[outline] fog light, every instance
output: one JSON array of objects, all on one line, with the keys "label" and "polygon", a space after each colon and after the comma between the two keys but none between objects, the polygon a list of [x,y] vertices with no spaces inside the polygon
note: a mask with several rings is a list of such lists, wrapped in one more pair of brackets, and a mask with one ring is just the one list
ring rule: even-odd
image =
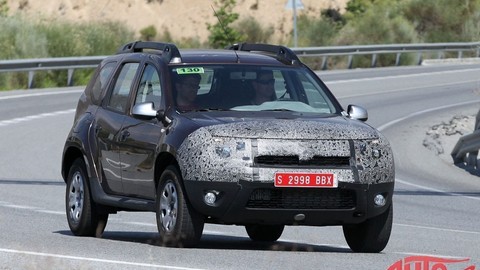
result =
[{"label": "fog light", "polygon": [[217,197],[215,193],[216,192],[210,191],[208,191],[204,196],[204,200],[207,205],[214,206],[215,203],[217,199]]},{"label": "fog light", "polygon": [[377,194],[374,198],[374,204],[377,206],[384,206],[386,203],[386,198],[381,194]]}]

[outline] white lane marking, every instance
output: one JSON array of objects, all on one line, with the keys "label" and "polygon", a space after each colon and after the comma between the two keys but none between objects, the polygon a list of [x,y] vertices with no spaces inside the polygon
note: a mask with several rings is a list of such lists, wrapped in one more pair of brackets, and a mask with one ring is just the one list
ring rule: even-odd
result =
[{"label": "white lane marking", "polygon": [[451,86],[461,84],[467,83],[471,83],[475,82],[480,84],[480,80],[468,80],[470,81],[465,81],[449,83],[440,84],[424,86],[418,86],[405,88],[401,88],[392,90],[382,90],[374,92],[363,93],[359,94],[349,95],[341,96],[343,95],[336,95],[337,99],[348,98],[359,97],[373,95],[385,94],[389,94],[398,92],[415,90],[427,88]]},{"label": "white lane marking", "polygon": [[3,207],[11,208],[15,209],[19,209],[35,211],[39,209],[37,208],[32,206],[18,205],[14,204],[10,204],[6,203],[7,204],[2,204]]},{"label": "white lane marking", "polygon": [[49,92],[33,93],[31,92],[27,94],[21,94],[17,95],[5,96],[0,97],[0,100],[4,100],[20,98],[31,97],[41,96],[54,95],[65,94],[76,93],[80,93],[84,91],[83,89],[77,90],[79,89],[73,89],[71,90],[59,91]]},{"label": "white lane marking", "polygon": [[455,229],[450,229],[442,228],[427,226],[414,225],[404,224],[394,223],[394,225],[398,226],[414,228],[423,229],[440,231],[447,232],[460,233],[467,234],[471,234],[480,235],[480,232],[472,231],[461,230]]},{"label": "white lane marking", "polygon": [[[450,108],[478,103],[480,102],[480,100],[476,100],[474,101],[470,101],[442,106],[419,111],[397,119],[386,123],[382,125],[377,128],[379,131],[383,131],[388,128],[398,123],[420,115]],[[408,185],[413,186],[424,189],[441,193],[452,195],[463,197],[476,200],[480,200],[478,197],[466,196],[461,194],[449,192],[429,187],[419,185],[400,179],[395,180],[399,182]]]},{"label": "white lane marking", "polygon": [[38,210],[34,210],[37,212],[46,214],[59,215],[64,216],[65,214],[65,212],[63,211],[58,211],[48,210],[40,209]]},{"label": "white lane marking", "polygon": [[[382,125],[377,128],[379,131],[383,131],[388,128],[398,123],[417,116],[427,113],[429,113],[450,108],[478,103],[480,102],[480,100],[476,100],[474,101],[470,101],[442,106],[419,111],[397,119],[386,123]],[[478,197],[466,196],[458,193],[454,193],[429,187],[419,185],[400,179],[396,179],[396,181],[406,185],[414,186],[415,187],[446,194],[451,195],[472,199],[476,200],[480,200],[480,198]]]},{"label": "white lane marking", "polygon": [[471,199],[480,201],[480,197],[467,196],[460,193],[453,192],[449,192],[447,191],[429,187],[412,183],[411,183],[407,181],[396,178],[395,181],[403,184],[426,190],[440,193],[452,196],[457,196]]},{"label": "white lane marking", "polygon": [[469,101],[453,104],[432,108],[416,112],[389,122],[378,127],[377,130],[382,131],[398,123],[406,120],[410,118],[418,116],[423,114],[451,108],[461,106],[468,105],[476,103],[480,103],[480,100],[476,100],[472,101]]},{"label": "white lane marking", "polygon": [[42,257],[46,257],[71,260],[96,262],[120,265],[124,265],[138,267],[147,267],[167,269],[190,270],[201,270],[201,268],[197,268],[183,267],[167,265],[152,264],[144,263],[138,263],[125,261],[101,259],[88,257],[73,256],[57,254],[25,251],[12,249],[8,249],[0,248],[0,252],[18,254],[35,256]]},{"label": "white lane marking", "polygon": [[341,83],[356,82],[369,81],[386,79],[399,78],[419,77],[423,76],[436,75],[448,74],[457,73],[462,73],[466,71],[471,71],[475,72],[480,70],[479,68],[472,68],[474,69],[453,70],[447,71],[431,72],[417,73],[413,74],[395,75],[386,76],[372,77],[356,79],[339,80],[329,81],[324,81],[334,84]]},{"label": "white lane marking", "polygon": [[34,115],[23,117],[0,121],[0,127],[2,127],[14,124],[30,121],[37,119],[45,118],[55,116],[66,114],[70,114],[75,112],[75,109],[68,109],[70,110],[59,111],[47,113],[40,114],[38,115]]},{"label": "white lane marking", "polygon": [[154,227],[158,226],[154,223],[140,222],[124,222],[118,221],[118,223],[120,223],[128,225],[144,226],[149,227]]}]

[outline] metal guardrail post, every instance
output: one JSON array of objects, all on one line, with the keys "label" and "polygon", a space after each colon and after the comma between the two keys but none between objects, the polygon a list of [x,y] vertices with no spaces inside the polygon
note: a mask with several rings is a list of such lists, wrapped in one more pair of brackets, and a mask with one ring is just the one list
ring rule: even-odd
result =
[{"label": "metal guardrail post", "polygon": [[396,53],[396,55],[395,66],[399,66],[400,63],[401,53],[400,52]]},{"label": "metal guardrail post", "polygon": [[67,85],[69,86],[73,86],[73,76],[74,70],[75,69],[71,68],[69,70],[68,68],[67,81]]},{"label": "metal guardrail post", "polygon": [[420,51],[417,56],[417,65],[421,65],[421,64],[423,60],[423,53]]},{"label": "metal guardrail post", "polygon": [[347,63],[348,69],[351,69],[352,68],[353,56],[351,53],[348,57],[348,65]]},{"label": "metal guardrail post", "polygon": [[377,61],[377,54],[372,54],[371,67],[376,67]]},{"label": "metal guardrail post", "polygon": [[327,64],[328,66],[327,60],[328,62],[328,56],[323,56],[322,59],[322,63],[321,68],[322,70],[326,70],[328,68]]},{"label": "metal guardrail post", "polygon": [[31,70],[33,71],[29,71],[28,74],[28,83],[27,87],[28,89],[32,89],[33,87],[33,83],[35,72],[36,71]]}]

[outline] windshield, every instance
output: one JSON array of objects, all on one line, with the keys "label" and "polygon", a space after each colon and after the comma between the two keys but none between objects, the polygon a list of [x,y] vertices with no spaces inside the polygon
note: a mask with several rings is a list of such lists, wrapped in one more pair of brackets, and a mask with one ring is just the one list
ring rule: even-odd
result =
[{"label": "windshield", "polygon": [[174,81],[174,97],[178,111],[207,110],[261,111],[289,111],[307,113],[333,114],[337,112],[338,105],[329,91],[312,72],[305,68],[293,67],[282,68],[276,67],[243,66],[235,65],[228,65],[188,66],[176,67],[171,70]]}]

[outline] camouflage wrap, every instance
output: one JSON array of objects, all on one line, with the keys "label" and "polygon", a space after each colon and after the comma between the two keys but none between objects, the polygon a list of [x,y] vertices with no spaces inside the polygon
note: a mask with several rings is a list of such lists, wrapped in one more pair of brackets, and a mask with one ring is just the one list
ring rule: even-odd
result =
[{"label": "camouflage wrap", "polygon": [[[183,178],[189,181],[209,181],[236,182],[240,180],[267,182],[273,182],[275,172],[329,173],[334,173],[340,182],[378,183],[394,181],[394,175],[393,156],[388,143],[382,135],[368,126],[347,124],[336,121],[331,122],[295,121],[295,126],[291,125],[292,121],[283,120],[265,122],[261,121],[250,121],[208,126],[199,129],[189,135],[178,150],[178,158]],[[255,166],[254,161],[256,156],[294,156],[298,156],[300,160],[308,160],[315,156],[326,157],[350,157],[350,166],[338,168],[332,166],[323,168],[314,166],[298,168],[293,167]]]}]

